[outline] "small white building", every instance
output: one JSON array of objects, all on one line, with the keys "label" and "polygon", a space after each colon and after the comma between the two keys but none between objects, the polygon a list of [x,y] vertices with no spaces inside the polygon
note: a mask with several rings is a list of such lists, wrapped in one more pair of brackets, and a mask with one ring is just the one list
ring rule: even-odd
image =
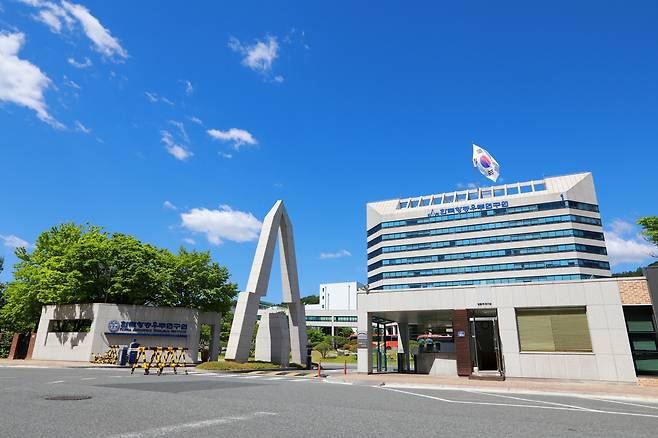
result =
[{"label": "small white building", "polygon": [[333,283],[320,284],[319,297],[320,297],[319,308],[326,310],[357,310],[357,291],[365,285],[355,281],[351,282]]},{"label": "small white building", "polygon": [[52,305],[43,306],[34,347],[32,359],[40,360],[91,361],[95,354],[105,353],[111,345],[128,346],[134,339],[143,347],[169,347],[188,348],[188,362],[197,362],[201,324],[211,325],[210,360],[217,360],[221,325],[221,315],[216,312],[201,312],[197,310],[186,308],[154,307],[133,305],[121,305],[101,303],[92,304]]}]

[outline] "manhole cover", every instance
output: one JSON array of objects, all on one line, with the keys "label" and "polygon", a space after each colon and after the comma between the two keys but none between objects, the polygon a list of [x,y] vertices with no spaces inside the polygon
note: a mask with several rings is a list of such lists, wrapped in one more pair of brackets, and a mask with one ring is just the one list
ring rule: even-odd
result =
[{"label": "manhole cover", "polygon": [[86,395],[52,395],[54,396],[49,396],[45,397],[46,400],[59,401],[68,401],[85,400],[90,399],[93,397]]}]

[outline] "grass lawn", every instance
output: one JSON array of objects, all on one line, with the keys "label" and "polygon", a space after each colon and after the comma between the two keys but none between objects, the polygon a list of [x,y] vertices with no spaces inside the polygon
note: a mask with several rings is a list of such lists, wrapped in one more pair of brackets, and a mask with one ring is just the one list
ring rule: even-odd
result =
[{"label": "grass lawn", "polygon": [[349,363],[357,363],[357,355],[344,356],[340,356],[333,358],[329,358],[321,359],[321,355],[318,351],[312,350],[312,361],[315,363],[321,362],[324,363],[338,363],[343,364],[346,360],[348,364]]},{"label": "grass lawn", "polygon": [[[255,361],[251,359],[249,362],[241,363],[230,361],[225,361],[222,357],[218,361],[212,362],[206,362],[195,367],[201,370],[220,371],[258,370],[263,369],[284,368],[279,365],[267,362]],[[285,368],[295,368],[299,367],[294,364],[290,364],[290,366]]]}]

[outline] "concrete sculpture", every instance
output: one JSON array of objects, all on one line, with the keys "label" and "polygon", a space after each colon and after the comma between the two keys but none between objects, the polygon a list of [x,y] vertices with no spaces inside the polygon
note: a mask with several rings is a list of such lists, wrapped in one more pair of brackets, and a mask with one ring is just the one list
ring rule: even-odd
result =
[{"label": "concrete sculpture", "polygon": [[288,322],[286,329],[278,316],[267,317],[267,332],[269,336],[258,335],[256,349],[260,354],[256,358],[269,356],[274,363],[288,364],[288,355],[280,351],[289,349],[281,340],[282,336],[288,335],[292,362],[299,364],[305,363],[305,358],[307,339],[304,307],[300,299],[292,225],[282,200],[278,200],[264,219],[246,290],[239,293],[225,357],[238,362],[246,362],[248,358],[260,300],[267,292],[276,242],[278,233],[282,281],[282,301],[288,305]]}]

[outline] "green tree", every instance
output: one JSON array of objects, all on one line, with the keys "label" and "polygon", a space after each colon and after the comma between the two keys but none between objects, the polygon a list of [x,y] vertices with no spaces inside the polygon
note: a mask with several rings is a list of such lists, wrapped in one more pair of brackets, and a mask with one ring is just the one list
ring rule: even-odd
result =
[{"label": "green tree", "polygon": [[334,336],[332,337],[331,338],[331,342],[335,349],[343,349],[346,344],[348,344],[348,338],[340,336]]},{"label": "green tree", "polygon": [[0,310],[0,320],[16,331],[29,331],[35,328],[43,304],[65,304],[98,302],[161,306],[191,307],[204,311],[227,311],[237,292],[237,285],[228,283],[229,275],[227,270],[211,260],[209,252],[188,252],[182,249],[176,254],[141,242],[134,237],[118,233],[108,233],[99,227],[91,225],[82,226],[66,223],[52,228],[39,236],[31,253],[24,248],[17,248],[16,252],[19,262],[15,265],[14,278],[8,285],[4,296],[6,301]]},{"label": "green tree", "polygon": [[319,352],[322,358],[324,359],[329,351],[333,348],[332,347],[330,343],[325,341],[322,341],[314,346],[313,349],[314,349]]},{"label": "green tree", "polygon": [[305,305],[310,304],[319,304],[319,296],[317,295],[308,295],[310,296],[301,297],[300,302]]},{"label": "green tree", "polygon": [[327,342],[327,335],[324,334],[321,330],[317,329],[308,329],[307,332],[307,338],[308,342],[314,350],[316,345],[323,342]]},{"label": "green tree", "polygon": [[658,216],[652,216],[639,219],[637,222],[643,229],[641,233],[648,241],[657,246],[658,246]]},{"label": "green tree", "polygon": [[355,333],[354,332],[351,327],[340,327],[335,329],[335,333],[337,337],[338,336],[348,338]]}]

